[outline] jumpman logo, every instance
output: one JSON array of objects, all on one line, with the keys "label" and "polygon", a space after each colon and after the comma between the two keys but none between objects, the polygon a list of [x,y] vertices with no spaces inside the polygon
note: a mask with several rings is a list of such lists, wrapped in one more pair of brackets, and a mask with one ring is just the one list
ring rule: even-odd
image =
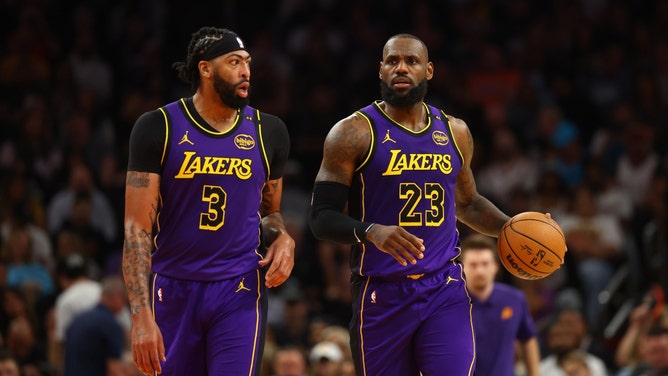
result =
[{"label": "jumpman logo", "polygon": [[237,290],[234,292],[236,293],[242,290],[252,291],[244,285],[245,278],[242,278],[242,279],[239,283]]},{"label": "jumpman logo", "polygon": [[188,137],[188,132],[190,131],[186,131],[182,138],[178,144],[180,145],[184,143],[185,142],[191,144],[189,145],[194,145],[194,143],[189,140]]},{"label": "jumpman logo", "polygon": [[390,130],[388,129],[382,142],[383,143],[387,142],[388,141],[395,143],[397,142],[391,138],[390,134]]},{"label": "jumpman logo", "polygon": [[459,280],[454,278],[450,276],[448,276],[446,281],[446,285],[453,281],[459,281]]}]

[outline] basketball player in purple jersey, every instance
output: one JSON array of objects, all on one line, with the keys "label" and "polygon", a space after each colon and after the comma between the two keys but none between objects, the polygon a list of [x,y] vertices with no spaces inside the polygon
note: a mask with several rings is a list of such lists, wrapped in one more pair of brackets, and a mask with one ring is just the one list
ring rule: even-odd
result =
[{"label": "basketball player in purple jersey", "polygon": [[[353,317],[351,321],[351,344],[357,375],[448,376],[473,375],[475,367],[474,329],[472,324],[471,305],[461,265],[456,259],[459,253],[457,219],[479,232],[496,237],[508,217],[477,191],[470,165],[473,149],[472,136],[465,122],[423,102],[434,68],[424,43],[413,35],[401,34],[389,38],[384,47],[379,71],[382,101],[377,101],[335,124],[325,139],[323,160],[314,185],[311,212],[311,228],[317,238],[352,244]],[[347,203],[348,215],[343,213]]]},{"label": "basketball player in purple jersey", "polygon": [[132,347],[135,364],[146,374],[183,375],[257,375],[262,356],[267,309],[266,289],[280,285],[288,278],[294,264],[294,240],[287,234],[279,209],[282,190],[282,173],[290,149],[286,125],[278,118],[249,107],[250,56],[240,38],[230,30],[205,26],[191,36],[186,62],[173,64],[181,78],[197,90],[195,94],[144,114],[137,120],[131,135],[126,190],[125,239],[122,265],[132,312]]}]

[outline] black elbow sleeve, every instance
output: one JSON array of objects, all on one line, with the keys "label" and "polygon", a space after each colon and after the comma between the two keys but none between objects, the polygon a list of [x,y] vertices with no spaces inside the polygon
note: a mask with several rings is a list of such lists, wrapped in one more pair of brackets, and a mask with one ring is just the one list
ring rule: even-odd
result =
[{"label": "black elbow sleeve", "polygon": [[345,185],[337,182],[318,181],[314,185],[312,196],[310,215],[310,227],[313,234],[317,239],[324,240],[329,240],[343,244],[348,244],[361,243],[366,241],[366,233],[372,224],[355,220],[343,213],[347,201],[349,188]]}]

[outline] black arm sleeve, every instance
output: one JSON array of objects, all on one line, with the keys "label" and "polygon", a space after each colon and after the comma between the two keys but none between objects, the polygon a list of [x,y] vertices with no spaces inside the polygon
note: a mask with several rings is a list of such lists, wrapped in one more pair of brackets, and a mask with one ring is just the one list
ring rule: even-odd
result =
[{"label": "black arm sleeve", "polygon": [[290,145],[290,141],[286,125],[281,119],[273,115],[261,113],[263,128],[263,137],[270,167],[270,173],[269,180],[277,179],[283,176],[285,165],[289,155]]},{"label": "black arm sleeve", "polygon": [[354,219],[343,213],[347,201],[348,187],[341,183],[325,181],[319,181],[314,184],[311,207],[310,224],[311,230],[316,238],[322,240],[330,240],[338,243],[345,244],[362,243],[367,241],[366,234],[373,224],[368,222],[362,222]]},{"label": "black arm sleeve", "polygon": [[166,135],[166,129],[164,116],[159,110],[155,110],[145,113],[139,117],[135,123],[131,132],[129,143],[129,150],[128,171],[150,172],[160,174],[161,172],[161,162]]}]

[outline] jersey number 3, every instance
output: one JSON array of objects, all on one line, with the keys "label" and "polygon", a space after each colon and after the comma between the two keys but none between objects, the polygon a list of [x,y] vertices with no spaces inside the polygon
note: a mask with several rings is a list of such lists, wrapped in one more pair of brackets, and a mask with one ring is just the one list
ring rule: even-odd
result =
[{"label": "jersey number 3", "polygon": [[[399,198],[406,201],[402,209],[399,214],[399,226],[439,226],[443,223],[445,210],[444,206],[445,198],[445,192],[440,183],[424,183],[424,191],[415,183],[402,183],[399,187]],[[415,211],[422,198],[430,201],[430,208],[424,211],[424,221],[423,218],[423,213]]]},{"label": "jersey number 3", "polygon": [[200,221],[199,228],[203,230],[215,231],[222,227],[224,223],[225,216],[226,200],[227,196],[225,191],[219,186],[204,185],[202,195],[202,201],[208,202],[208,211],[200,214]]}]

